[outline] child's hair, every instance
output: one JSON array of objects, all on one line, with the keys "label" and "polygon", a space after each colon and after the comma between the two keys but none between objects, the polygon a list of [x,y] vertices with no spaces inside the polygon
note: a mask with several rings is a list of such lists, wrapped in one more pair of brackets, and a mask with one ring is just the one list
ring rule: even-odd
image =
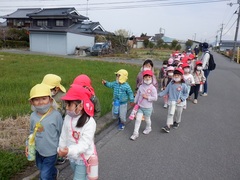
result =
[{"label": "child's hair", "polygon": [[163,65],[168,65],[168,61],[166,60],[164,60],[163,63]]},{"label": "child's hair", "polygon": [[150,66],[153,67],[153,63],[152,60],[148,59],[146,59],[143,64],[143,66],[147,64],[148,64],[152,65]]}]

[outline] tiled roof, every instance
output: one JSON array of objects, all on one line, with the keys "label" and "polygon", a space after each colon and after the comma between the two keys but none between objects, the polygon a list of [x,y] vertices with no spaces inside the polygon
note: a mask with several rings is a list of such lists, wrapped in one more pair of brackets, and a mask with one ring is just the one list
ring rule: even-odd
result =
[{"label": "tiled roof", "polygon": [[19,18],[29,18],[27,15],[27,14],[37,12],[41,10],[41,8],[28,8],[26,9],[18,9],[14,12],[10,14],[4,16],[0,16],[2,18],[7,19],[12,18],[16,19]]}]

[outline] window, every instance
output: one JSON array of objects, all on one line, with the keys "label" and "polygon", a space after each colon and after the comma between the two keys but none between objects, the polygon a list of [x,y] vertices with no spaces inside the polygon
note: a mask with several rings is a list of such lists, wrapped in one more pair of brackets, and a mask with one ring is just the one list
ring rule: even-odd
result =
[{"label": "window", "polygon": [[63,20],[56,20],[56,26],[62,26],[60,27],[64,26],[64,24]]},{"label": "window", "polygon": [[37,26],[47,26],[48,24],[49,23],[45,20],[38,20],[37,22]]}]

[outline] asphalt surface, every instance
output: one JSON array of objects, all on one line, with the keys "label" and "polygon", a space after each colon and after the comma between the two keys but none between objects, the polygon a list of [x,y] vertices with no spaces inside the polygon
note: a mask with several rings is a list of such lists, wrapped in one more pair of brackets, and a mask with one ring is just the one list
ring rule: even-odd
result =
[{"label": "asphalt surface", "polygon": [[[217,65],[216,70],[211,72],[208,79],[209,85],[208,97],[198,97],[198,105],[188,101],[187,109],[183,112],[181,125],[177,130],[173,129],[168,134],[161,131],[161,127],[166,124],[167,110],[163,108],[163,99],[159,98],[154,104],[154,112],[152,116],[152,131],[148,136],[141,133],[144,129],[145,123],[143,120],[140,130],[140,137],[135,141],[131,141],[129,138],[132,134],[134,127],[134,121],[129,121],[124,131],[118,131],[116,122],[115,122],[96,136],[96,145],[99,157],[99,180],[120,180],[124,179],[129,180],[202,180],[239,180],[240,178],[240,115],[240,65],[233,62],[221,55],[213,53]],[[73,173],[67,162],[63,165],[59,166],[60,172],[59,180],[64,180],[73,179]],[[99,121],[98,125],[104,127],[104,124],[111,122],[111,116],[108,114]],[[127,60],[128,63],[137,63],[142,64],[142,61]],[[154,62],[157,67],[161,66],[160,62]]]},{"label": "asphalt surface", "polygon": [[[211,72],[209,79],[209,88],[208,97],[198,97],[198,105],[188,101],[188,106],[182,115],[182,122],[177,130],[172,129],[169,134],[161,132],[161,127],[165,125],[167,113],[167,110],[163,108],[163,100],[161,97],[154,105],[154,112],[152,116],[152,131],[148,136],[141,133],[144,129],[145,123],[143,122],[140,129],[140,136],[135,142],[129,139],[133,131],[134,125],[134,121],[129,121],[124,131],[118,131],[115,123],[96,137],[96,142],[99,159],[99,180],[120,180],[124,179],[129,180],[177,180],[240,180],[240,129],[240,97],[239,93],[240,87],[240,65],[234,62],[230,62],[228,58],[215,53],[213,53],[217,64],[217,69]],[[71,168],[68,166],[61,171],[59,179],[65,179],[69,180],[73,178]]]}]

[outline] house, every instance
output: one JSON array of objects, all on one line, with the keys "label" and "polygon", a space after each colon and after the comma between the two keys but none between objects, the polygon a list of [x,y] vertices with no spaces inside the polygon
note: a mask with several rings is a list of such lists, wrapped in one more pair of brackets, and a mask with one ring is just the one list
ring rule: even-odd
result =
[{"label": "house", "polygon": [[[224,52],[232,50],[234,46],[234,41],[232,40],[221,40],[220,45],[219,43],[220,51],[222,51]],[[236,47],[240,47],[240,41],[237,41],[236,46]]]},{"label": "house", "polygon": [[[1,18],[8,18],[7,21],[12,22],[17,22],[21,25],[16,27],[29,27],[29,35],[30,51],[52,54],[66,55],[75,53],[76,48],[83,48],[85,49],[94,45],[95,41],[95,35],[106,35],[110,33],[103,28],[99,22],[93,22],[89,20],[89,18],[79,14],[74,7],[69,7],[67,8],[54,8],[38,9],[40,8],[32,9],[19,9],[15,12],[9,15],[3,16]],[[10,27],[14,27],[16,26],[11,26],[11,23],[7,25]],[[23,22],[23,18],[25,23],[20,23],[18,22]]]},{"label": "house", "polygon": [[18,9],[14,12],[10,14],[4,16],[0,16],[0,18],[6,19],[6,22],[5,26],[12,28],[29,28],[31,25],[31,21],[27,14],[37,12],[41,10],[40,8],[26,8],[22,9]]}]

